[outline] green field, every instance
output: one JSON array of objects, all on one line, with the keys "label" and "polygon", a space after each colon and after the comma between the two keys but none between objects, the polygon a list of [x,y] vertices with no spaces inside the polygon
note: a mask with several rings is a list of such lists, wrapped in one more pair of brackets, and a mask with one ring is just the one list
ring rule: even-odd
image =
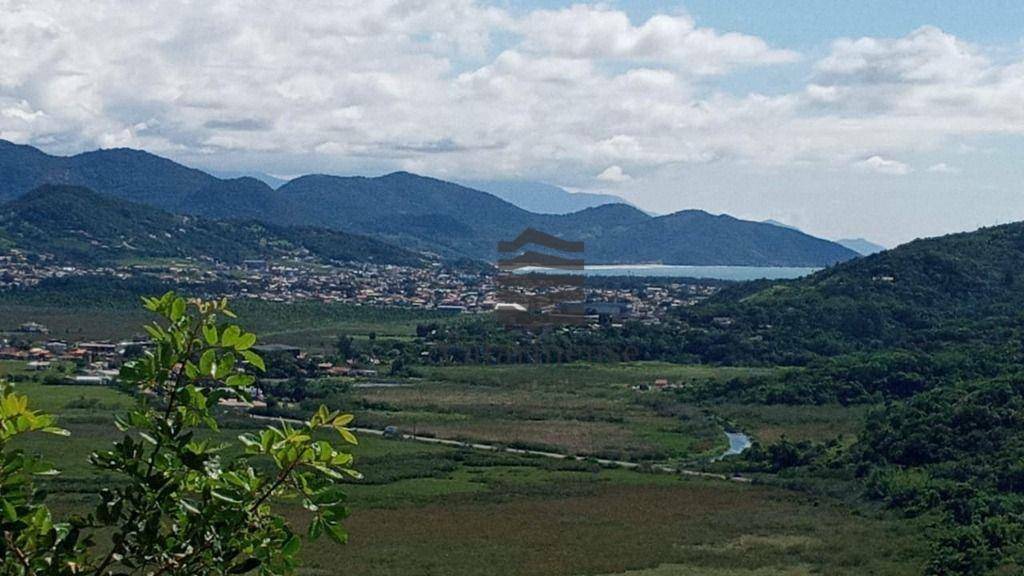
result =
[{"label": "green field", "polygon": [[[378,428],[393,425],[408,433],[617,460],[644,461],[679,464],[705,461],[723,452],[727,446],[722,419],[704,407],[683,402],[671,391],[637,390],[633,387],[663,379],[676,386],[698,386],[710,380],[739,378],[766,372],[762,369],[724,368],[647,363],[607,365],[583,364],[532,366],[417,367],[417,378],[393,379],[396,386],[366,387],[343,387],[322,400],[332,407],[359,413],[363,425]],[[301,416],[308,403],[293,413]]]},{"label": "green field", "polygon": [[[416,324],[450,317],[451,313],[430,311],[311,302],[277,303],[249,300],[237,300],[232,306],[249,328],[259,334],[262,342],[291,344],[315,351],[331,350],[339,334],[362,336],[372,334],[390,337],[407,337],[414,334]],[[24,322],[37,322],[49,328],[51,337],[74,341],[96,339],[117,340],[144,333],[140,327],[152,319],[133,297],[123,296],[108,305],[80,304],[72,301],[51,303],[0,303],[0,333],[14,330]]]},{"label": "green field", "polygon": [[[348,487],[353,509],[350,545],[339,549],[323,541],[307,547],[302,575],[327,575],[341,572],[372,575],[593,574],[765,576],[811,574],[918,574],[921,567],[919,528],[867,509],[852,509],[837,501],[771,487],[605,468],[583,461],[563,461],[454,448],[365,436],[354,450],[365,479]],[[542,416],[545,405],[591,411],[616,410],[633,379],[629,368],[562,367],[551,382],[535,369],[439,369],[430,373],[430,387],[362,390],[374,393],[397,392],[389,401],[417,403],[433,394],[438,401],[419,410],[426,414],[445,405],[480,408],[478,391],[497,394],[492,407],[522,403],[521,411],[538,431],[551,426]],[[57,510],[77,510],[87,506],[96,490],[112,480],[94,471],[86,462],[87,453],[114,440],[112,414],[135,401],[129,396],[112,388],[42,384],[30,381],[18,385],[39,407],[59,414],[71,437],[35,436],[20,445],[46,457],[64,472],[50,484]],[[644,377],[667,372],[678,378],[722,377],[702,368],[654,366],[632,366]],[[221,435],[228,439],[257,423],[236,413],[225,413]],[[281,511],[300,521],[302,512],[283,502]],[[19,373],[14,365],[5,364],[7,373]]]},{"label": "green field", "polygon": [[[919,523],[898,518],[843,497],[789,490],[771,483],[748,484],[602,467],[587,458],[591,456],[701,467],[726,448],[725,429],[734,426],[765,443],[781,438],[817,440],[855,436],[865,410],[834,406],[768,406],[688,402],[686,391],[710,384],[769,374],[773,370],[647,363],[437,367],[415,366],[415,376],[396,379],[398,387],[363,387],[363,380],[343,380],[321,401],[357,413],[357,425],[378,428],[392,424],[416,434],[576,454],[585,459],[558,460],[364,436],[354,450],[365,479],[348,486],[354,513],[347,523],[352,538],[344,549],[320,541],[305,548],[302,575],[498,575],[769,576],[813,574],[884,575],[920,574],[926,549]],[[87,455],[117,438],[112,416],[137,400],[114,388],[43,384],[47,373],[26,371],[22,363],[0,361],[0,377],[11,377],[39,408],[58,414],[71,437],[33,436],[19,445],[43,455],[63,471],[49,486],[56,511],[85,510],[99,489],[113,481],[88,465]],[[329,348],[339,334],[410,338],[417,323],[437,315],[336,305],[238,303],[241,321],[267,341],[295,344],[314,350]],[[52,337],[123,339],[149,318],[132,307],[2,306],[0,329],[33,320],[50,326]],[[227,441],[259,423],[235,411],[222,414],[222,437]],[[279,502],[282,512],[299,521],[304,513],[289,502]],[[663,379],[675,390],[635,390]],[[308,408],[308,403],[290,407],[298,415]]]}]

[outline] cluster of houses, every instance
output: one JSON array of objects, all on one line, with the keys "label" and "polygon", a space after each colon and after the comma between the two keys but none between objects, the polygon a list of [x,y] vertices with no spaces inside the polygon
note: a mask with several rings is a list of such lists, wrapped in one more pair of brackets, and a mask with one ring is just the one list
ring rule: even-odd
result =
[{"label": "cluster of houses", "polygon": [[118,277],[123,278],[130,276],[128,272],[111,268],[102,268],[75,266],[57,262],[47,255],[29,255],[19,249],[12,249],[0,253],[0,290],[27,288],[37,285],[44,280],[93,275],[102,275],[108,278]]},{"label": "cluster of houses", "polygon": [[[105,279],[142,277],[155,278],[170,284],[216,285],[221,292],[227,286],[227,296],[278,302],[313,301],[444,310],[469,313],[493,311],[499,304],[497,276],[489,271],[455,270],[438,263],[421,266],[401,266],[367,263],[325,264],[298,257],[273,261],[247,260],[236,265],[208,260],[125,265],[117,268],[77,266],[57,263],[44,255],[30,257],[19,251],[13,250],[0,255],[0,290],[33,286],[46,279],[76,276],[100,276]],[[681,282],[670,284],[616,288],[586,287],[586,305],[594,309],[596,314],[657,324],[672,307],[692,305],[716,291],[715,286]]]},{"label": "cluster of houses", "polygon": [[[151,344],[146,340],[102,341],[82,341],[71,343],[64,340],[48,338],[48,329],[41,324],[29,322],[21,325],[12,334],[20,333],[24,338],[0,337],[0,360],[22,361],[31,370],[46,371],[58,364],[76,366],[75,374],[67,376],[67,383],[97,385],[108,384],[116,380],[121,365],[127,360],[141,355]],[[311,356],[297,347],[283,344],[262,344],[253,349],[269,360],[276,355],[288,356],[299,363],[307,377],[373,377],[378,375],[377,367],[364,367],[351,360],[341,363],[333,363],[320,356]]]},{"label": "cluster of houses", "polygon": [[[271,360],[278,355],[290,357],[303,369],[306,377],[373,377],[378,375],[378,369],[358,366],[352,358],[341,363],[328,362],[325,357],[318,355],[314,356],[302,351],[299,347],[282,344],[261,344],[253,347],[253,350],[265,358]],[[380,362],[376,359],[371,359],[370,363],[375,366]]]},{"label": "cluster of houses", "polygon": [[[68,377],[69,381],[80,384],[106,384],[116,379],[120,365],[127,359],[141,354],[150,344],[145,341],[131,341],[109,342],[85,341],[71,343],[58,339],[44,339],[16,345],[10,338],[0,338],[0,360],[24,361],[27,368],[34,370],[49,370],[55,363],[72,364],[77,368],[76,374]],[[34,323],[27,323],[19,326],[19,331],[28,335],[45,336],[48,332],[44,326]]]}]

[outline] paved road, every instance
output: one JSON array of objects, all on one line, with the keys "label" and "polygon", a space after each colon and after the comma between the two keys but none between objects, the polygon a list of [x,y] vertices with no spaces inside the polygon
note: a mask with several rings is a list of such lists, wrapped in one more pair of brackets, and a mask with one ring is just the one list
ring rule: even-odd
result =
[{"label": "paved road", "polygon": [[[394,438],[405,440],[477,450],[535,456],[563,460],[592,460],[584,457],[560,453],[516,448],[487,444],[467,442],[408,434],[399,434]],[[737,482],[749,483],[752,479],[740,476],[733,476],[675,467],[667,465],[658,464],[651,465],[649,469],[657,472]],[[640,469],[644,464],[629,461],[615,460],[597,458],[593,460],[604,466],[614,466],[629,469]],[[360,434],[368,434],[378,436],[385,436],[384,431],[378,429],[354,427],[353,431]],[[256,415],[249,416],[257,420],[280,421],[301,424],[302,422],[297,420]]]}]

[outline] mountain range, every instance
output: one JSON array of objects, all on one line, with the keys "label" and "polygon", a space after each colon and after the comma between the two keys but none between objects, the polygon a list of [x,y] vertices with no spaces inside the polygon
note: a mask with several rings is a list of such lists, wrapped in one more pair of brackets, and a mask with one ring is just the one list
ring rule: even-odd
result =
[{"label": "mountain range", "polygon": [[400,172],[374,178],[307,175],[289,181],[276,189],[253,177],[223,179],[143,151],[128,149],[99,150],[66,157],[49,155],[33,147],[0,141],[0,201],[11,201],[44,184],[74,185],[173,213],[195,215],[210,220],[254,221],[280,227],[313,227],[371,236],[409,249],[449,257],[467,257],[491,261],[497,260],[496,244],[530,227],[586,244],[585,260],[595,264],[655,263],[685,265],[823,266],[857,257],[857,253],[835,243],[776,226],[693,210],[653,217],[627,204],[607,204],[561,215],[532,213],[486,192],[436,179]]}]

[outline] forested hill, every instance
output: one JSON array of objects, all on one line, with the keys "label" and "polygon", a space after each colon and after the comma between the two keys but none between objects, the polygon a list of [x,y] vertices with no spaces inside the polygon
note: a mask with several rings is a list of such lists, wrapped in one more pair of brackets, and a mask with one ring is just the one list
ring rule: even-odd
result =
[{"label": "forested hill", "polygon": [[691,322],[712,327],[716,317],[729,327],[717,329],[735,339],[745,354],[781,361],[809,355],[829,356],[848,352],[886,349],[935,350],[950,345],[1009,346],[1007,338],[1016,338],[1024,312],[1024,223],[1015,223],[968,232],[915,241],[887,251],[835,266],[796,281],[753,283],[729,288],[702,306],[684,313]]},{"label": "forested hill", "polygon": [[928,517],[931,553],[925,575],[960,575],[1021,574],[1024,563],[1024,442],[1024,229],[1023,222],[915,242],[830,269],[798,281],[737,287],[690,311],[686,319],[697,327],[689,344],[706,359],[804,364],[769,378],[708,391],[707,398],[732,395],[745,402],[786,403],[874,403],[849,450],[833,447],[786,442],[767,449],[793,478],[812,486],[816,480],[839,478],[839,468],[862,482],[859,492],[905,514]]},{"label": "forested hill", "polygon": [[323,260],[415,265],[426,262],[424,256],[367,237],[311,227],[286,227],[254,222],[216,221],[193,216],[172,214],[149,206],[134,203],[76,186],[44,185],[0,207],[0,249],[15,247],[31,252],[46,253],[70,263],[106,263],[132,258],[176,257],[238,262],[244,259],[307,255]]},{"label": "forested hill", "polygon": [[497,241],[513,238],[529,226],[587,244],[586,261],[597,264],[625,264],[648,263],[712,265],[823,266],[857,257],[856,253],[835,243],[763,223],[749,222],[694,210],[654,217],[628,205],[611,204],[562,215],[532,213],[488,193],[449,182],[402,172],[373,178],[312,175],[295,178],[276,190],[253,177],[224,180],[143,151],[127,149],[100,150],[66,157],[52,156],[34,148],[0,141],[0,201],[16,198],[43,184],[79,185],[117,197],[174,212],[219,219],[254,220],[277,225],[312,226],[368,235],[408,247],[446,255],[495,261]]}]

